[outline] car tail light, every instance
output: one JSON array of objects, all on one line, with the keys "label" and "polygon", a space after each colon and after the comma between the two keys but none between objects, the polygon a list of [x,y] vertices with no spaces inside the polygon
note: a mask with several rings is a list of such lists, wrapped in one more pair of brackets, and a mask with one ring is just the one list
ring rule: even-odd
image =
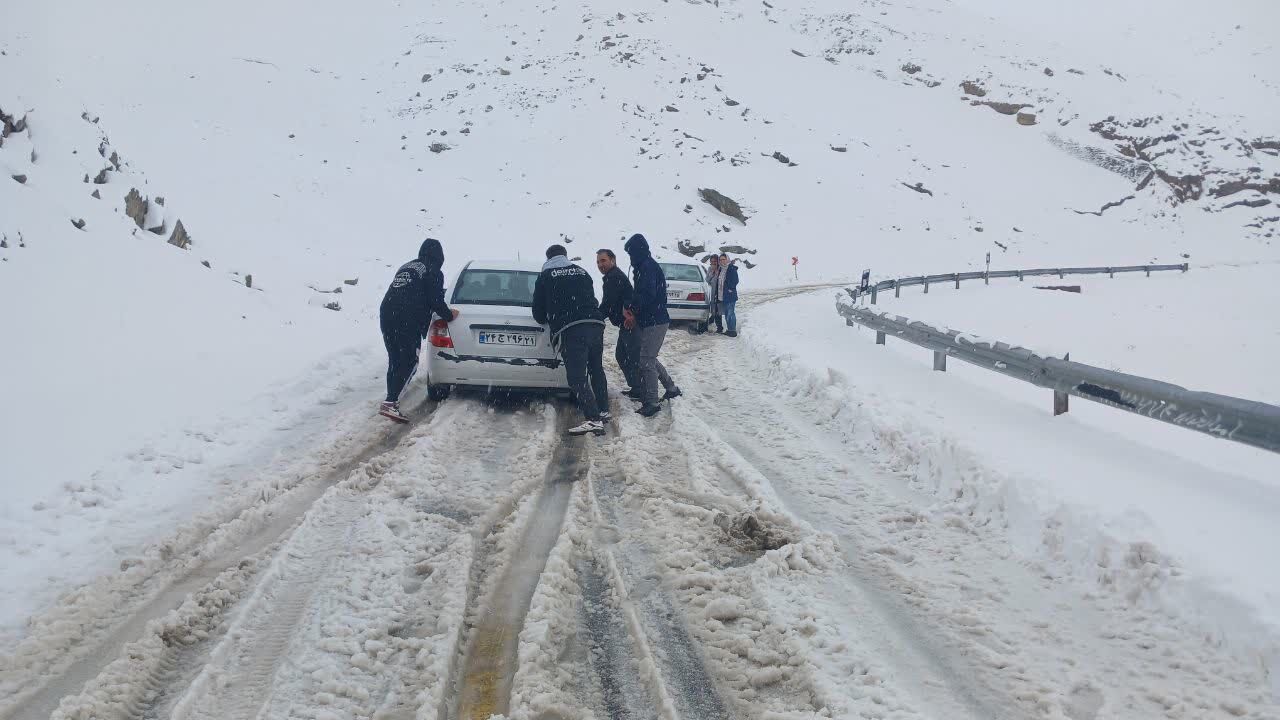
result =
[{"label": "car tail light", "polygon": [[706,297],[705,293],[698,292],[688,294],[687,300],[692,301],[705,301]]},{"label": "car tail light", "polygon": [[455,348],[450,335],[447,322],[442,319],[437,319],[432,323],[429,336],[429,341],[431,346],[439,348]]}]

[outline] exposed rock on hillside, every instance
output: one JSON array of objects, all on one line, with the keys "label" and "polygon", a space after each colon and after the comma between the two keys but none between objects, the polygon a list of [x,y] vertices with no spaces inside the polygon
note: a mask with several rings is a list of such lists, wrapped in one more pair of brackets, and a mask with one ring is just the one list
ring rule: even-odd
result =
[{"label": "exposed rock on hillside", "polygon": [[740,205],[734,200],[711,188],[703,188],[698,191],[703,201],[709,204],[721,213],[734,218],[745,224],[747,219]]}]

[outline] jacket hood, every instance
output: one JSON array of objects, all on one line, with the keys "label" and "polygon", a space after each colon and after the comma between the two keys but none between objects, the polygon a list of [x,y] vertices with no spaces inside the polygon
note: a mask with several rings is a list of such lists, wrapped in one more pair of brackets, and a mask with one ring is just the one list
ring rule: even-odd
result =
[{"label": "jacket hood", "polygon": [[643,235],[636,233],[624,244],[624,249],[632,259],[633,263],[638,260],[651,257],[649,245],[647,241]]},{"label": "jacket hood", "polygon": [[542,267],[544,271],[549,269],[569,267],[571,263],[566,255],[557,255],[545,261]]},{"label": "jacket hood", "polygon": [[422,244],[419,251],[418,258],[430,266],[438,268],[442,266],[444,262],[444,256],[441,243],[437,240],[432,238],[427,238]]}]

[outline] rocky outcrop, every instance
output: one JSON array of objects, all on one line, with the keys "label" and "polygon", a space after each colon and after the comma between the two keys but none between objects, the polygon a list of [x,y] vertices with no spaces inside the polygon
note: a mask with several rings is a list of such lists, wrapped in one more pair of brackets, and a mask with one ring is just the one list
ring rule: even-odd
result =
[{"label": "rocky outcrop", "polygon": [[176,223],[173,231],[168,241],[168,243],[182,249],[186,249],[190,247],[191,243],[191,239],[180,219]]},{"label": "rocky outcrop", "polygon": [[745,225],[747,218],[739,204],[734,200],[711,188],[700,188],[698,192],[702,200],[727,216],[735,218]]},{"label": "rocky outcrop", "polygon": [[1273,161],[1258,155],[1274,156],[1269,150],[1280,147],[1280,139],[1259,138],[1248,141],[1224,133],[1213,127],[1194,127],[1188,122],[1169,122],[1158,116],[1122,120],[1111,116],[1088,127],[1101,138],[1111,142],[1121,155],[1140,161],[1152,169],[1154,178],[1168,190],[1173,205],[1202,201],[1210,201],[1246,193],[1254,197],[1232,198],[1233,207],[1237,200],[1252,201],[1271,194],[1280,194],[1280,175],[1263,167]]},{"label": "rocky outcrop", "polygon": [[1031,106],[1025,103],[1015,103],[991,101],[972,101],[971,105],[977,106],[981,105],[989,107],[999,113],[1005,115],[1014,115],[1019,113],[1022,109]]},{"label": "rocky outcrop", "polygon": [[149,208],[149,203],[136,188],[132,188],[124,198],[125,204],[125,214],[134,221],[139,228],[143,228]]},{"label": "rocky outcrop", "polygon": [[694,244],[688,240],[679,240],[677,243],[677,250],[683,255],[690,257],[696,257],[706,252],[706,247],[702,244]]},{"label": "rocky outcrop", "polygon": [[13,134],[22,132],[27,129],[27,122],[25,114],[21,116],[6,114],[2,108],[0,108],[0,147],[3,147],[3,140]]}]

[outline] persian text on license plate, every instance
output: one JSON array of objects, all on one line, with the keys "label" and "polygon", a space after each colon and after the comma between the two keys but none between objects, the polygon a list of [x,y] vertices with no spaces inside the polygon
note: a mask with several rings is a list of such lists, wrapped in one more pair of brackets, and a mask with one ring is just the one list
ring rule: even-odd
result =
[{"label": "persian text on license plate", "polygon": [[479,332],[479,343],[490,345],[509,345],[531,347],[536,345],[536,336],[531,334],[500,332]]},{"label": "persian text on license plate", "polygon": [[668,290],[667,294],[669,299],[676,300],[683,299],[684,295],[683,291],[677,290]]}]

